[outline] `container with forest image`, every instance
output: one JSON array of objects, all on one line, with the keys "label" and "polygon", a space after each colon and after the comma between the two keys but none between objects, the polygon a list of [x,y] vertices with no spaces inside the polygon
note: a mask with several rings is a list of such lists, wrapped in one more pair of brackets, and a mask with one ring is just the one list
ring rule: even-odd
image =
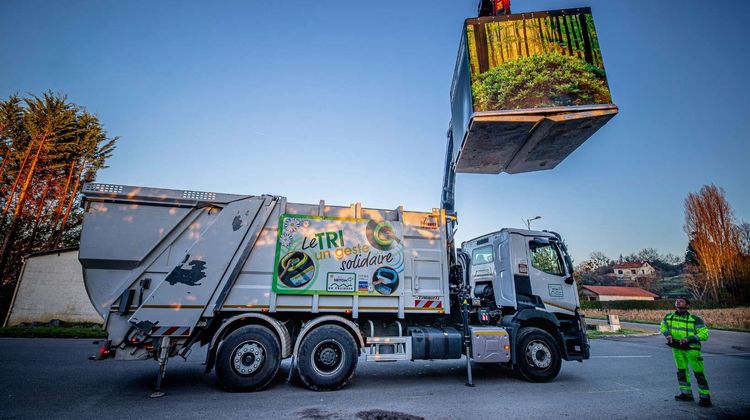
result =
[{"label": "container with forest image", "polygon": [[511,15],[488,18],[469,19],[466,23],[466,38],[468,50],[474,111],[512,110],[547,107],[605,104],[612,103],[593,19],[589,9],[576,9]]}]

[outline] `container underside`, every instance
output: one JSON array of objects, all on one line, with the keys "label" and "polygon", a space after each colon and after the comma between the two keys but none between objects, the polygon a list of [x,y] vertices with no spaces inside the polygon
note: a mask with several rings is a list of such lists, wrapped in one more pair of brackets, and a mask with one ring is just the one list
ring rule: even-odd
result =
[{"label": "container underside", "polygon": [[456,172],[463,173],[497,174],[504,172],[512,174],[552,169],[588,139],[618,112],[617,106],[610,104],[585,106],[479,112],[473,114],[456,162]]}]

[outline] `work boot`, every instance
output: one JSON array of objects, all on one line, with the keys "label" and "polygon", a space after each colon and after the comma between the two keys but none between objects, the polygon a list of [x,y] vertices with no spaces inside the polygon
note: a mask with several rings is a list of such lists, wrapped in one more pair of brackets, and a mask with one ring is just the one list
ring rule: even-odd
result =
[{"label": "work boot", "polygon": [[692,394],[682,393],[680,393],[674,397],[675,400],[680,401],[694,401],[694,398]]},{"label": "work boot", "polygon": [[704,407],[711,407],[712,405],[710,397],[701,397],[699,400],[699,406]]}]

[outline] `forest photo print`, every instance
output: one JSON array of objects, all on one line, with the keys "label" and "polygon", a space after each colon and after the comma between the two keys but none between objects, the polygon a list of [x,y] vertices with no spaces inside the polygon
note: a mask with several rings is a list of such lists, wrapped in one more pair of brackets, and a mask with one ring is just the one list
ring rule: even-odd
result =
[{"label": "forest photo print", "polygon": [[466,20],[466,39],[468,50],[474,111],[511,110],[547,107],[604,104],[611,103],[611,97],[607,82],[601,53],[590,8],[562,10],[470,19]]}]

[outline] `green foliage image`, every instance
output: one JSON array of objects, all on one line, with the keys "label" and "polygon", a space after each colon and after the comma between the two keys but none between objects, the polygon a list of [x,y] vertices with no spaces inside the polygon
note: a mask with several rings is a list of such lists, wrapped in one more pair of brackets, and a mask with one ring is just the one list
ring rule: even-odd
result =
[{"label": "green foliage image", "polygon": [[508,61],[477,76],[472,86],[476,111],[533,108],[555,106],[567,106],[611,103],[611,97],[604,76],[603,70],[574,57],[553,53],[547,53]]}]

